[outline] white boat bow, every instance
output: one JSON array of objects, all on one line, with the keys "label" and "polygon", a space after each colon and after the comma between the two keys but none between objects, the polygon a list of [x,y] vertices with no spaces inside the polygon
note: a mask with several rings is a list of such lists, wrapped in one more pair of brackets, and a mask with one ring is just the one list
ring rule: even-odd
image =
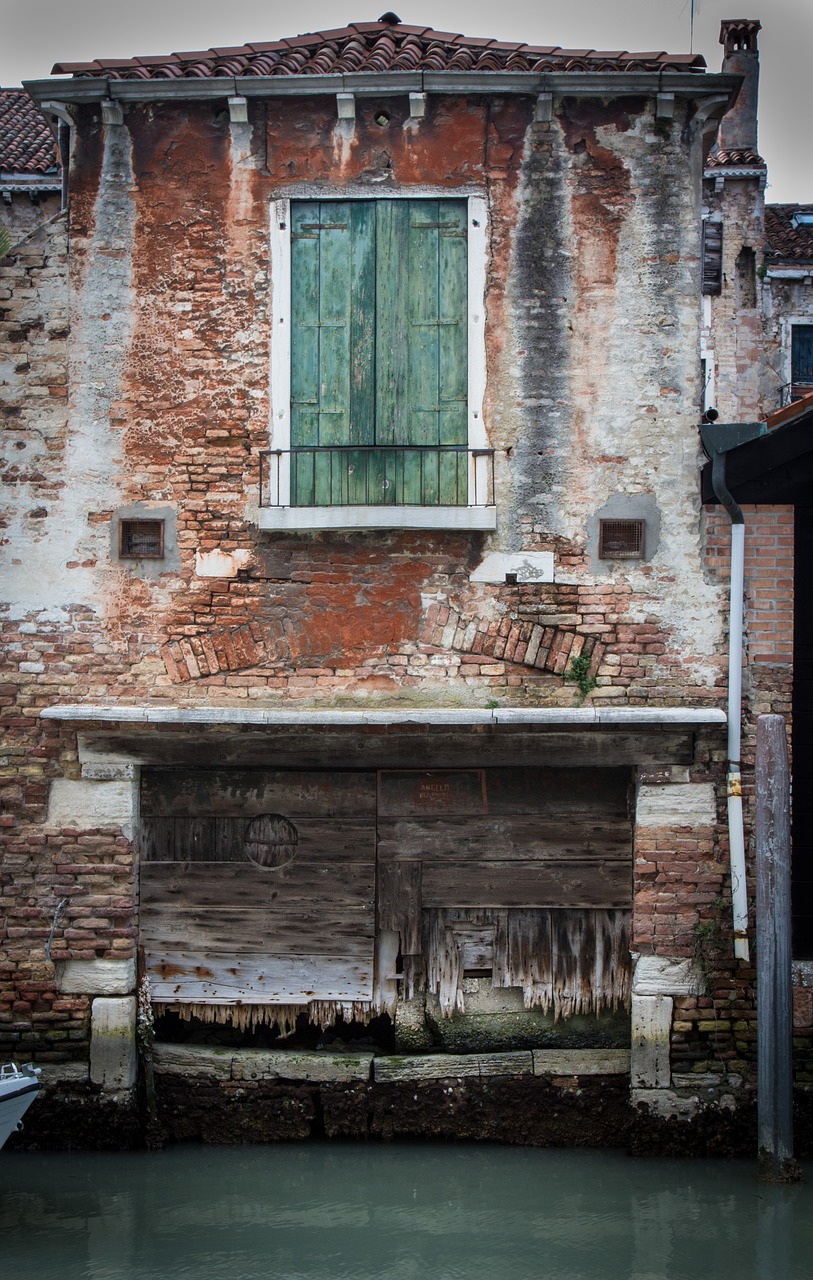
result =
[{"label": "white boat bow", "polygon": [[23,1116],[35,1098],[40,1088],[40,1070],[29,1063],[20,1068],[13,1063],[0,1065],[0,1149],[4,1144],[8,1137],[19,1127]]}]

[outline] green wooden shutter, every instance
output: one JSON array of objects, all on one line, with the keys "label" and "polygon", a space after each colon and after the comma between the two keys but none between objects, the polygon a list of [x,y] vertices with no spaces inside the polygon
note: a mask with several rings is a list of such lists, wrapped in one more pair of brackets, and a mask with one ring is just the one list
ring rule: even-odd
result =
[{"label": "green wooden shutter", "polygon": [[[466,504],[467,498],[467,264],[465,200],[384,200],[292,203],[292,500],[296,505],[362,503]],[[441,446],[462,446],[461,452]],[[359,450],[335,447],[359,445]]]},{"label": "green wooden shutter", "polygon": [[[377,208],[376,315],[376,444],[380,446],[467,445],[467,206],[465,200],[382,201]],[[467,458],[464,451],[401,448],[391,455],[389,500],[410,504],[467,503]]]},{"label": "green wooden shutter", "polygon": [[292,206],[291,292],[291,396],[292,500],[295,505],[330,505],[353,501],[353,455],[330,447],[374,443],[374,376],[375,235],[374,208],[370,202],[294,202]]},{"label": "green wooden shutter", "polygon": [[[439,445],[467,446],[468,440],[468,277],[467,222],[467,202],[461,200],[438,202],[438,400],[437,431]],[[467,504],[468,453],[450,451],[439,454],[438,485],[438,501],[446,505]]]}]

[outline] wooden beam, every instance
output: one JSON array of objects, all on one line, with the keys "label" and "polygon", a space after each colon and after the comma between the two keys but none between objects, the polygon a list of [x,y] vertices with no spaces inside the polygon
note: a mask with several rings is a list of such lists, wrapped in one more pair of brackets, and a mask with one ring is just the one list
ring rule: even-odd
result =
[{"label": "wooden beam", "polygon": [[383,860],[460,858],[461,838],[465,831],[465,851],[467,861],[525,861],[529,862],[571,860],[630,860],[632,835],[629,819],[609,816],[602,822],[597,814],[566,821],[553,821],[536,813],[495,817],[445,818],[426,818],[422,820],[380,820],[379,825],[379,858]]},{"label": "wooden beam", "polygon": [[337,1001],[369,1001],[372,997],[372,956],[369,965],[360,965],[340,956],[301,956],[248,955],[228,957],[215,957],[206,953],[185,953],[170,949],[165,953],[145,951],[145,966],[153,1001],[169,1003],[260,1004],[306,1004],[312,1000]]},{"label": "wooden beam", "polygon": [[628,861],[601,861],[575,860],[536,864],[527,862],[499,861],[478,863],[456,860],[423,862],[422,895],[424,907],[507,907],[630,908],[632,900],[632,876]]},{"label": "wooden beam", "polygon": [[760,715],[757,720],[756,771],[758,1095],[758,1144],[760,1177],[766,1181],[796,1181],[802,1176],[793,1158],[792,1087],[792,1026],[790,870],[790,786],[785,721],[781,715]]}]

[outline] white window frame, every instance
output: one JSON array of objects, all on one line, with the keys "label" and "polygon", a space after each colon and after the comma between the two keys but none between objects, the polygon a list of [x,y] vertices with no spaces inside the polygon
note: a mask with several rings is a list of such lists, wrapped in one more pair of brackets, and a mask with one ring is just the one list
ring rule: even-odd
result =
[{"label": "white window frame", "polygon": [[291,202],[296,199],[316,202],[382,199],[467,199],[468,340],[468,451],[489,448],[482,414],[486,380],[485,301],[488,233],[488,203],[480,190],[425,187],[375,190],[355,185],[345,189],[295,188],[272,200],[270,212],[270,241],[272,293],[271,316],[270,403],[271,407],[270,448],[283,454],[278,473],[272,466],[268,492],[273,505],[260,508],[258,518],[261,529],[408,528],[495,529],[496,513],[494,506],[473,506],[474,493],[487,494],[490,482],[490,457],[471,458],[468,506],[353,506],[297,507],[290,504],[291,393]]},{"label": "white window frame", "polygon": [[800,326],[813,327],[813,304],[808,312],[794,313],[782,318],[781,324],[782,332],[783,382],[789,388],[792,384],[792,336],[794,327]]}]

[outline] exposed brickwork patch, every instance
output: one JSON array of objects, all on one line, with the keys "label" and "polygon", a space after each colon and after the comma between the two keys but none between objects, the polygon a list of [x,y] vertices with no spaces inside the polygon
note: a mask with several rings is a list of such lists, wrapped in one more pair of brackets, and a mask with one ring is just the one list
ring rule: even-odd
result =
[{"label": "exposed brickwork patch", "polygon": [[267,660],[266,639],[257,624],[247,624],[236,628],[213,630],[203,634],[170,641],[162,647],[161,653],[168,674],[175,684],[226,672],[243,670],[261,665]]},{"label": "exposed brickwork patch", "polygon": [[594,637],[582,635],[564,628],[520,620],[509,615],[495,620],[466,620],[457,610],[445,605],[433,604],[428,609],[422,623],[420,639],[423,644],[440,652],[449,650],[527,666],[559,675],[565,674],[572,660],[584,653],[590,656],[589,677],[595,677],[602,660],[605,646]]}]

